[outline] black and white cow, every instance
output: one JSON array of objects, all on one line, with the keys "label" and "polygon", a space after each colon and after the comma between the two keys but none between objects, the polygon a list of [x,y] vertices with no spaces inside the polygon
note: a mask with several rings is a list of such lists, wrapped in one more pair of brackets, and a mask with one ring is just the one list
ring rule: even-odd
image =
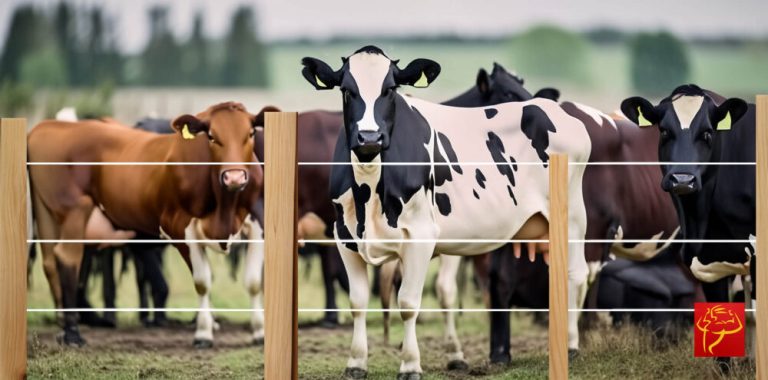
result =
[{"label": "black and white cow", "polygon": [[[755,106],[737,98],[728,99],[694,85],[683,85],[674,90],[671,95],[655,106],[642,97],[633,97],[622,101],[621,110],[628,118],[643,127],[656,126],[660,129],[659,161],[670,164],[661,166],[664,176],[660,186],[671,195],[680,221],[682,238],[689,240],[712,239],[753,239],[755,235],[755,169],[753,165],[719,166],[706,163],[749,163],[755,161]],[[684,257],[695,277],[702,281],[707,301],[719,302],[728,300],[728,276],[754,274],[754,247],[750,244],[722,243],[685,243],[682,249]]]},{"label": "black and white cow", "polygon": [[[419,379],[422,371],[415,329],[428,263],[434,253],[465,256],[488,252],[503,245],[492,240],[546,238],[549,212],[548,163],[550,153],[565,153],[575,162],[587,162],[591,145],[583,124],[563,111],[557,103],[543,99],[478,108],[449,107],[401,95],[395,90],[402,85],[426,87],[438,76],[441,66],[430,60],[418,58],[402,69],[375,46],[366,46],[343,60],[342,68],[336,71],[316,58],[304,58],[302,75],[317,89],[324,90],[341,87],[345,127],[339,135],[333,162],[346,164],[332,167],[330,190],[338,213],[334,234],[349,276],[354,325],[351,353],[345,372],[346,377],[363,378],[367,375],[367,345],[365,313],[369,297],[367,264],[379,265],[389,260],[401,259],[404,278],[397,297],[405,330],[398,378]],[[586,215],[582,193],[583,165],[569,170],[569,239],[583,239],[586,228]],[[583,244],[574,243],[569,246],[569,306],[574,309],[583,302],[587,272]],[[578,341],[574,316],[569,331],[569,346],[576,349]],[[494,166],[471,165],[478,162],[498,164]]]}]

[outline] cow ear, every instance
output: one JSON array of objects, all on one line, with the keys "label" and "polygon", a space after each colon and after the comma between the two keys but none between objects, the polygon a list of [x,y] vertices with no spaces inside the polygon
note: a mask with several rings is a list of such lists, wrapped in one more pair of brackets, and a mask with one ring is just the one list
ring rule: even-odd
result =
[{"label": "cow ear", "polygon": [[628,119],[636,124],[640,127],[648,127],[658,123],[661,120],[655,107],[647,100],[641,97],[632,97],[624,100],[621,104],[621,110]]},{"label": "cow ear", "polygon": [[304,67],[302,70],[302,74],[306,80],[318,90],[329,90],[339,85],[340,85],[341,75],[340,71],[333,71],[329,65],[318,59],[310,57],[306,57],[302,59],[302,64]]},{"label": "cow ear", "polygon": [[174,119],[171,123],[171,125],[176,132],[180,133],[183,139],[188,140],[194,139],[198,133],[208,132],[209,127],[208,123],[205,122],[192,115],[186,114]]},{"label": "cow ear", "polygon": [[551,100],[557,102],[560,96],[560,91],[554,88],[543,88],[534,94],[534,98],[543,98]]},{"label": "cow ear", "polygon": [[256,129],[263,128],[265,125],[265,113],[270,112],[282,112],[277,107],[271,106],[266,106],[260,110],[257,114],[251,116],[251,121],[252,127]]},{"label": "cow ear", "polygon": [[733,124],[734,124],[748,111],[748,105],[744,100],[737,98],[728,99],[715,109],[712,122],[717,125],[716,130],[730,130]]},{"label": "cow ear", "polygon": [[476,86],[479,92],[485,97],[489,96],[491,87],[492,86],[491,79],[488,74],[485,70],[481,68],[478,73],[476,80]]},{"label": "cow ear", "polygon": [[440,65],[432,60],[420,58],[413,61],[407,65],[407,67],[401,70],[398,69],[395,74],[395,82],[399,85],[410,85],[419,88],[427,88],[437,77],[441,70]]}]

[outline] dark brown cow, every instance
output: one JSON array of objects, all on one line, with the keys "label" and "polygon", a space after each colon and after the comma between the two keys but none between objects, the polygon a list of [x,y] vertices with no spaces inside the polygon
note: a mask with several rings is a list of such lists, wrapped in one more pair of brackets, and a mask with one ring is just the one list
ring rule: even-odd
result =
[{"label": "dark brown cow", "polygon": [[[250,216],[262,189],[263,173],[261,166],[245,164],[255,162],[252,137],[257,126],[263,126],[263,113],[275,108],[265,108],[257,115],[249,114],[241,104],[230,102],[213,106],[196,115],[182,115],[171,122],[177,134],[160,135],[127,127],[110,120],[71,122],[43,121],[28,134],[28,158],[30,162],[144,162],[174,163],[210,162],[227,164],[199,165],[31,166],[29,170],[34,212],[40,238],[67,240],[98,239],[114,236],[115,227],[174,239],[199,240],[203,239],[226,240],[243,230],[250,239],[261,239],[261,228]],[[83,243],[42,244],[46,274],[59,307],[74,308],[78,274],[83,255]],[[201,308],[210,308],[211,272],[205,252],[205,246],[219,250],[228,249],[227,243],[211,244],[188,242],[175,244],[192,270]],[[262,244],[251,244],[247,261],[259,270],[246,275],[246,285],[255,303],[261,288],[261,270]],[[212,344],[214,322],[210,312],[200,312],[197,317],[196,346],[206,347]],[[63,344],[80,346],[85,343],[77,329],[77,313],[65,313]],[[253,315],[254,338],[263,337],[262,314]],[[60,297],[56,297],[56,284],[60,284]]]}]

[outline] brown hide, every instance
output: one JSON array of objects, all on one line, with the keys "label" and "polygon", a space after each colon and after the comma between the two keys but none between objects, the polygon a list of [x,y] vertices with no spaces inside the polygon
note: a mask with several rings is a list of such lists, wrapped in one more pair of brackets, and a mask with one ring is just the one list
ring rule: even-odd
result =
[{"label": "brown hide", "polygon": [[[299,113],[298,118],[298,162],[332,162],[334,150],[339,133],[343,126],[343,120],[341,112],[335,112],[318,110]],[[300,219],[308,213],[314,213],[329,227],[335,219],[335,212],[329,196],[329,182],[331,166],[327,165],[313,165],[311,166],[300,166],[298,170],[298,218]],[[263,133],[257,131],[256,138],[255,152],[258,159],[263,159]],[[333,238],[331,233],[327,238]]]},{"label": "brown hide", "polygon": [[[620,224],[624,233],[624,239],[648,239],[663,230],[662,240],[668,238],[678,226],[677,216],[669,196],[662,191],[660,186],[662,175],[658,165],[635,166],[624,166],[618,165],[608,166],[588,165],[584,174],[583,187],[588,220],[586,239],[613,239],[617,228]],[[657,162],[658,129],[649,128],[641,129],[631,122],[624,120],[615,120],[616,129],[604,119],[602,125],[598,125],[594,119],[569,102],[563,102],[562,107],[566,112],[582,121],[585,125],[592,143],[592,150],[589,162]],[[607,258],[610,244],[586,244],[585,251],[587,261],[601,261]]]}]

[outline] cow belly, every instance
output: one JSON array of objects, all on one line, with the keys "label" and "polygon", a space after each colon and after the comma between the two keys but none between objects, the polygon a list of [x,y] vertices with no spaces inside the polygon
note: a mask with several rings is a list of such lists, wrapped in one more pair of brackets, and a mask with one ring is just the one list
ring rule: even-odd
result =
[{"label": "cow belly", "polygon": [[[438,252],[446,254],[471,255],[484,253],[504,245],[501,241],[513,239],[530,218],[538,213],[547,218],[549,214],[548,205],[547,170],[542,167],[524,166],[519,169],[515,188],[511,186],[515,199],[510,196],[508,179],[500,174],[494,166],[484,166],[485,188],[480,188],[473,175],[467,175],[467,167],[472,174],[474,169],[466,166],[464,175],[454,176],[453,181],[437,189],[436,193],[446,193],[451,204],[451,212],[447,215],[441,214],[439,209],[435,211],[440,229],[440,240],[493,240],[497,242],[453,242],[446,244],[438,243]],[[518,239],[539,239],[537,232]]]}]

